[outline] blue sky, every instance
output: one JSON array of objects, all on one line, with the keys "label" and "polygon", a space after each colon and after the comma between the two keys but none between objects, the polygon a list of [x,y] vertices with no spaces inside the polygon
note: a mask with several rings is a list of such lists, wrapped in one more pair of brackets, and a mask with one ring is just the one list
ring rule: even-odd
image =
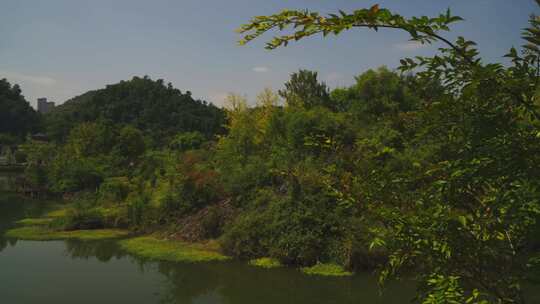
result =
[{"label": "blue sky", "polygon": [[20,85],[26,98],[34,105],[37,97],[43,96],[59,103],[79,94],[138,75],[164,79],[183,91],[190,90],[194,96],[220,105],[228,91],[247,95],[251,102],[264,87],[280,89],[291,73],[302,67],[318,71],[321,79],[333,87],[352,84],[353,76],[384,64],[395,69],[401,57],[432,54],[436,47],[418,47],[407,42],[407,36],[400,32],[384,30],[377,33],[364,30],[353,30],[333,39],[311,38],[278,50],[268,51],[263,48],[264,39],[243,47],[237,45],[238,35],[234,30],[252,16],[274,13],[284,8],[312,9],[326,13],[368,7],[376,3],[407,16],[418,15],[436,15],[450,7],[455,14],[465,17],[465,21],[454,26],[452,33],[446,35],[452,38],[461,35],[478,42],[480,50],[488,61],[499,61],[509,47],[521,45],[520,33],[531,13],[540,13],[533,0],[409,0],[405,1],[323,0],[271,1],[267,0],[70,0],[0,0],[0,76]]}]

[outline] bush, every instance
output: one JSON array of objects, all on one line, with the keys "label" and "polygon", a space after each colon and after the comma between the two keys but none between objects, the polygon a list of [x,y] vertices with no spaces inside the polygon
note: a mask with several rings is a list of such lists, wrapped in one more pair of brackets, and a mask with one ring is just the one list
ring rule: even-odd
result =
[{"label": "bush", "polygon": [[222,193],[221,187],[219,183],[219,176],[217,172],[211,168],[207,167],[204,162],[200,153],[186,153],[181,160],[181,165],[176,176],[175,176],[171,186],[176,190],[175,194],[179,201],[178,207],[181,214],[183,214],[204,208],[206,206],[219,200]]},{"label": "bush", "polygon": [[208,239],[211,238],[215,238],[219,236],[222,232],[223,220],[223,215],[219,208],[214,206],[208,208],[208,213],[203,217],[201,222],[201,226],[203,233],[203,237]]},{"label": "bush", "polygon": [[75,158],[65,152],[60,155],[47,167],[49,180],[52,185],[51,190],[58,192],[76,192],[86,190],[96,190],[102,182],[104,177],[103,166],[98,159],[90,158]]},{"label": "bush", "polygon": [[277,258],[286,264],[310,265],[318,261],[326,258],[326,246],[332,237],[331,233],[327,227],[329,223],[325,222],[323,211],[315,206],[310,206],[309,203],[288,200],[276,203],[272,206],[271,215],[272,220],[270,224],[274,236],[271,240],[270,255]]},{"label": "bush", "polygon": [[149,198],[144,195],[140,195],[129,202],[128,207],[128,217],[130,225],[135,226],[139,226],[144,225],[145,213],[149,208]]},{"label": "bush", "polygon": [[106,208],[99,207],[95,209],[101,213],[105,227],[120,228],[127,228],[129,225],[129,220],[127,214],[127,209],[118,207]]},{"label": "bush", "polygon": [[14,154],[14,156],[16,163],[25,163],[27,160],[27,156],[24,152],[20,151],[16,151]]},{"label": "bush", "polygon": [[199,149],[206,140],[205,136],[202,133],[194,131],[196,132],[191,132],[181,133],[177,135],[173,138],[169,144],[169,148],[173,150],[182,151],[186,151],[195,149]]},{"label": "bush", "polygon": [[104,200],[109,201],[117,202],[124,201],[127,197],[130,191],[130,187],[128,179],[124,177],[118,177],[112,178],[105,179],[105,181],[100,185],[99,190],[99,197]]},{"label": "bush", "polygon": [[276,258],[285,264],[306,265],[312,265],[319,261],[337,263],[347,266],[352,246],[346,244],[346,232],[350,216],[349,205],[338,201],[328,190],[327,182],[329,178],[321,174],[314,165],[306,162],[300,166],[294,169],[283,182],[278,191],[274,190],[276,187],[262,189],[256,192],[252,203],[243,207],[249,210],[227,227],[222,242],[227,253],[242,258],[251,258],[264,256]]},{"label": "bush", "polygon": [[226,227],[226,231],[221,240],[221,245],[224,252],[229,255],[245,259],[256,257],[264,256],[269,252],[269,247],[267,243],[268,237],[267,225],[269,220],[266,215],[258,212],[253,212],[251,213],[246,213],[236,219],[230,227]]},{"label": "bush", "polygon": [[64,230],[79,230],[96,229],[100,229],[105,227],[103,215],[99,211],[91,209],[74,209],[67,214]]}]

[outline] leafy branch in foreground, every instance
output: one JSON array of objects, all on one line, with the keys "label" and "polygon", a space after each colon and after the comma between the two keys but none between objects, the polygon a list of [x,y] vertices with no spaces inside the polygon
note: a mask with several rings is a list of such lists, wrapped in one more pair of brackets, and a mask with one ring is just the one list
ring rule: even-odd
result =
[{"label": "leafy branch in foreground", "polygon": [[306,37],[321,33],[325,36],[329,34],[338,35],[345,30],[362,27],[372,29],[376,31],[380,28],[400,29],[409,33],[412,41],[416,41],[424,44],[439,41],[443,42],[459,53],[470,64],[474,63],[474,57],[476,53],[468,50],[466,45],[456,45],[438,34],[441,31],[449,31],[449,26],[453,23],[463,20],[461,17],[452,15],[449,9],[445,13],[433,18],[427,16],[407,18],[375,5],[368,9],[360,9],[350,13],[339,10],[339,14],[330,14],[324,17],[318,13],[307,10],[284,10],[280,13],[268,16],[256,16],[247,24],[241,26],[237,31],[245,36],[238,42],[243,45],[271,30],[276,29],[282,31],[292,27],[292,33],[288,34],[275,36],[272,40],[267,43],[266,49],[274,49],[281,46],[287,46],[290,41],[297,41]]}]

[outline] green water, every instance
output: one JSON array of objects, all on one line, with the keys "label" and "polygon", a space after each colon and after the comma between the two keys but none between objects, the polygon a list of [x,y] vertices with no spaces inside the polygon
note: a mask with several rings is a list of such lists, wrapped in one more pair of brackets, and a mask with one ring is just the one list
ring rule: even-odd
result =
[{"label": "green water", "polygon": [[[31,200],[0,192],[0,304],[68,304],[76,303],[101,304],[110,303],[149,304],[153,303],[248,304],[258,303],[267,304],[293,303],[297,304],[348,303],[364,304],[377,303],[409,303],[414,296],[414,285],[410,282],[399,282],[389,286],[383,296],[379,295],[375,276],[367,273],[344,278],[335,278],[308,276],[294,269],[284,268],[267,270],[250,266],[243,262],[222,262],[191,264],[149,261],[126,254],[112,241],[87,242],[73,241],[50,241],[46,242],[22,241],[3,237],[4,231],[14,226],[16,220],[42,214],[46,206],[44,201]],[[540,303],[540,286],[528,286],[528,303]]]},{"label": "green water", "polygon": [[128,303],[132,304],[165,303],[203,303],[207,304],[230,303],[273,303],[404,303],[413,296],[413,287],[406,283],[390,286],[384,297],[379,297],[375,277],[369,274],[359,275],[347,278],[328,278],[307,276],[294,269],[279,269],[267,270],[253,267],[241,262],[230,262],[189,264],[146,261],[126,254],[117,247],[116,243],[108,241],[92,242],[62,241],[38,242],[6,239],[1,236],[16,220],[42,212],[44,202],[25,200],[12,195],[0,195],[0,303],[14,304],[37,303],[41,304],[86,303]]}]

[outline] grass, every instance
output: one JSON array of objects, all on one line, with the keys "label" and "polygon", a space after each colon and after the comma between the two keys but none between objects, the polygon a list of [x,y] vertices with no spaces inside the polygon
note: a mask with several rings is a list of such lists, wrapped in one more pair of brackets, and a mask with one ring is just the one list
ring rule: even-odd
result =
[{"label": "grass", "polygon": [[278,261],[279,260],[273,258],[263,257],[264,258],[254,259],[250,261],[249,260],[249,265],[265,268],[275,268],[284,266]]},{"label": "grass", "polygon": [[349,272],[345,270],[342,266],[335,264],[322,264],[320,263],[310,267],[301,268],[302,272],[309,275],[333,276],[351,276],[353,272]]},{"label": "grass", "polygon": [[216,251],[215,243],[203,244],[190,244],[178,241],[162,240],[152,236],[145,236],[123,240],[120,243],[121,247],[128,252],[148,259],[169,261],[178,262],[196,262],[221,261],[229,259],[229,257],[223,255]]},{"label": "grass", "polygon": [[88,241],[110,239],[115,239],[125,237],[130,233],[126,230],[110,229],[86,230],[62,231],[57,231],[45,228],[41,226],[26,226],[24,227],[16,228],[8,230],[5,234],[6,237],[17,238],[17,239],[42,241],[55,240],[74,239]]},{"label": "grass", "polygon": [[[59,219],[65,218],[67,215],[69,209],[62,206],[56,205],[53,210],[46,213],[38,218],[27,218],[17,221],[16,224],[22,226],[50,226],[54,222]],[[42,230],[45,228],[41,228]]]},{"label": "grass", "polygon": [[54,219],[52,218],[25,218],[27,219],[20,220],[16,222],[16,224],[24,226],[46,226],[50,224]]},{"label": "grass", "polygon": [[49,212],[44,215],[44,217],[51,218],[53,218],[66,217],[69,209],[67,208],[62,208],[64,209],[60,209]]}]

